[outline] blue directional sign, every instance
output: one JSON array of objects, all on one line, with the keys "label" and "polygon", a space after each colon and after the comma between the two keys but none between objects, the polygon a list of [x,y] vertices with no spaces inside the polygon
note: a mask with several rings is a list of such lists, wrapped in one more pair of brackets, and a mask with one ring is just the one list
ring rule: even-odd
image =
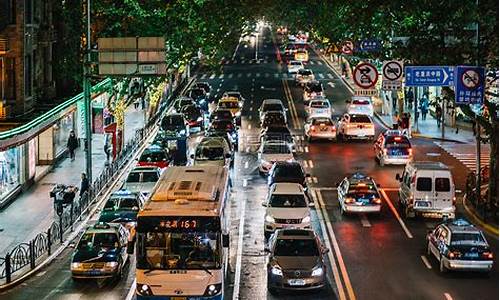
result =
[{"label": "blue directional sign", "polygon": [[452,86],[454,83],[454,67],[450,66],[405,66],[405,86]]},{"label": "blue directional sign", "polygon": [[455,82],[456,104],[479,104],[483,103],[484,91],[484,78],[485,70],[483,67],[469,66],[457,66],[455,70],[455,76],[456,80]]},{"label": "blue directional sign", "polygon": [[368,39],[366,40],[362,40],[359,44],[359,50],[362,51],[370,52],[371,51],[376,51],[380,50],[381,46],[381,44],[380,40],[372,39]]}]

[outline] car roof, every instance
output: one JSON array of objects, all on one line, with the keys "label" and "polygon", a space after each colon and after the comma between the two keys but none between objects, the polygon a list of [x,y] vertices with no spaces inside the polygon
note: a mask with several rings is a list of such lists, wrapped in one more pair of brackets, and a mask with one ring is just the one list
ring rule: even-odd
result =
[{"label": "car roof", "polygon": [[303,194],[303,187],[302,185],[298,183],[281,182],[279,183],[274,183],[271,188],[272,194]]},{"label": "car roof", "polygon": [[88,226],[84,233],[119,233],[120,224],[110,223],[99,222],[89,227]]},{"label": "car roof", "polygon": [[302,167],[302,165],[297,161],[279,161],[275,162],[276,167],[295,167],[297,166]]},{"label": "car roof", "polygon": [[374,183],[374,181],[372,177],[366,175],[359,172],[357,172],[346,177],[348,180],[350,184],[367,183]]},{"label": "car roof", "polygon": [[204,136],[197,146],[208,147],[224,147],[225,144],[226,146],[226,141],[224,137],[213,137],[215,136],[210,137]]},{"label": "car roof", "polygon": [[154,171],[156,172],[160,170],[158,167],[154,166],[137,166],[131,171],[130,172],[130,173],[139,172],[143,172]]},{"label": "car roof", "polygon": [[410,164],[410,165],[417,169],[434,170],[450,170],[449,167],[441,162],[421,161],[416,161],[411,163]]},{"label": "car roof", "polygon": [[443,225],[450,229],[451,233],[481,233],[482,231],[473,225],[473,224],[466,220],[462,218],[458,219],[447,221],[441,224]]},{"label": "car roof", "polygon": [[280,99],[264,99],[263,102],[263,104],[283,104],[282,100]]},{"label": "car roof", "polygon": [[394,130],[393,129],[389,130],[386,130],[383,135],[387,137],[388,136],[402,136],[404,135],[402,131],[398,130]]},{"label": "car roof", "polygon": [[277,239],[315,239],[316,235],[314,231],[313,230],[305,229],[277,229],[275,233]]}]

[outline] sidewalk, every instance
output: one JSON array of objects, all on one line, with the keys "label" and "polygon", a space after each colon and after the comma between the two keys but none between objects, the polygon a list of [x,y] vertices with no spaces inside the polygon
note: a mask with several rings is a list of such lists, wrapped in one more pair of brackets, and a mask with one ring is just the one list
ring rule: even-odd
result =
[{"label": "sidewalk", "polygon": [[[444,141],[451,141],[463,143],[475,143],[475,136],[473,135],[472,128],[468,129],[459,129],[457,133],[457,128],[445,126],[445,135],[443,140],[442,135],[441,128],[438,128],[436,119],[429,113],[426,120],[418,120],[418,133],[415,132],[417,128],[416,128],[413,111],[406,107],[405,108],[405,112],[410,112],[412,119],[411,121],[412,125],[413,136]],[[337,61],[333,60],[317,51],[316,52],[328,62],[329,66],[333,68],[337,74],[353,93],[354,92],[355,86],[351,73],[347,78],[341,76],[341,67]],[[397,123],[396,117],[385,113],[384,115],[377,111],[377,107],[375,107],[375,115],[386,128],[392,128],[393,124]],[[381,103],[383,100],[378,97],[374,97]],[[380,103],[379,111],[382,104]]]},{"label": "sidewalk", "polygon": [[[82,146],[76,150],[74,162],[67,158],[58,163],[50,172],[37,182],[28,190],[19,195],[7,208],[0,212],[0,257],[2,257],[15,246],[21,243],[31,240],[39,233],[49,228],[51,224],[57,216],[53,208],[53,201],[49,196],[49,192],[57,183],[70,184],[80,187],[80,174],[85,171],[86,164],[85,161],[85,154]],[[126,142],[133,138],[135,134],[135,130],[144,127],[144,114],[142,110],[135,110],[131,104],[125,112],[125,123],[124,138]],[[106,158],[103,150],[104,140],[104,134],[93,134],[92,139],[93,178],[97,178],[103,169]]]}]

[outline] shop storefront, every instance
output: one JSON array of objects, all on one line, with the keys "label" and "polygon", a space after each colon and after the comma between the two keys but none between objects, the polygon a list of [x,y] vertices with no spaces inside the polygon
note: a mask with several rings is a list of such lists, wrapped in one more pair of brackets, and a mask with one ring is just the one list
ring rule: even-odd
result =
[{"label": "shop storefront", "polygon": [[17,146],[0,152],[0,199],[1,199],[12,193],[17,189],[19,189],[22,183],[21,179],[23,178],[22,169],[21,157],[23,157],[23,146]]}]

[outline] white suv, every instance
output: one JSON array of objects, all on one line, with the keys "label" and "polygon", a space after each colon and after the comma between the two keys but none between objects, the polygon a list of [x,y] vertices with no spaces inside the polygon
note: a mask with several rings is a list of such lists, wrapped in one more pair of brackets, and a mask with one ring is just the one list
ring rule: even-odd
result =
[{"label": "white suv", "polygon": [[268,238],[276,229],[289,228],[298,228],[302,229],[311,228],[311,220],[310,211],[307,198],[301,185],[297,183],[276,183],[270,186],[268,195],[265,202],[262,203],[266,208],[264,231],[265,237]]}]

